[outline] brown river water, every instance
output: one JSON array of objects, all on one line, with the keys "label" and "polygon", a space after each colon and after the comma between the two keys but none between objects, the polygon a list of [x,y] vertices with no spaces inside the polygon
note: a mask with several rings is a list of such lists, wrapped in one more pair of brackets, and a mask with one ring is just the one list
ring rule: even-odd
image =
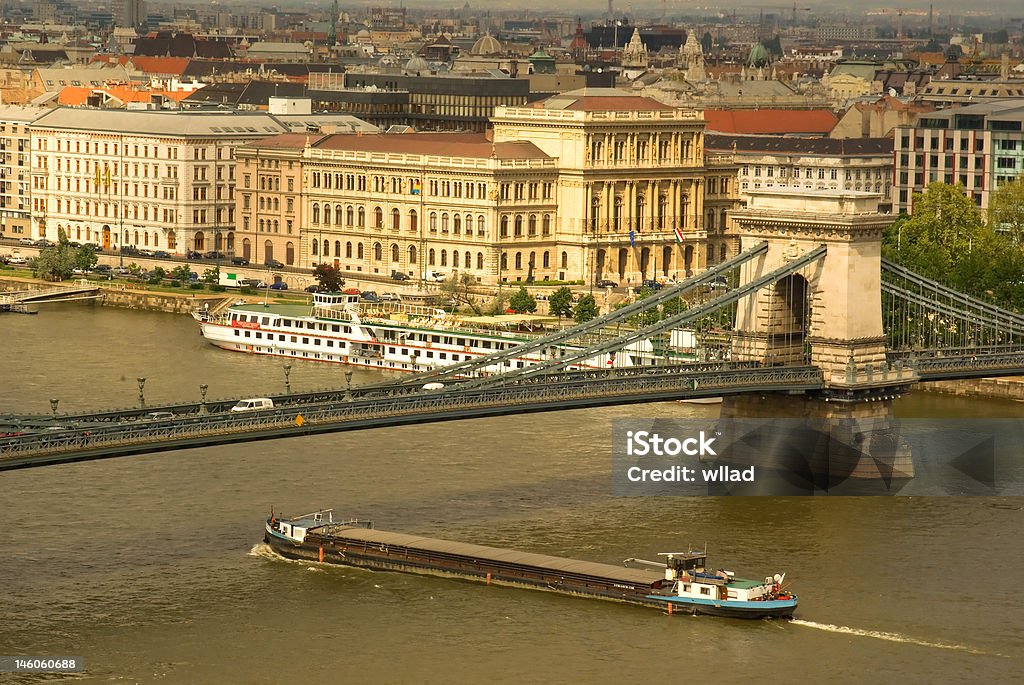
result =
[{"label": "brown river water", "polygon": [[[890,683],[1017,682],[1024,669],[1023,499],[1006,497],[620,498],[610,494],[611,420],[626,417],[714,417],[718,406],[668,403],[472,420],[234,445],[0,473],[4,544],[0,560],[0,655],[84,656],[85,672],[72,676],[0,675],[0,682],[179,683],[614,683],[693,679],[707,683]],[[447,579],[312,565],[278,559],[261,543],[263,519],[272,508],[295,514],[329,506],[346,515],[373,518],[379,528],[611,563],[707,542],[712,560],[751,578],[784,570],[801,603],[793,622],[669,616],[655,609]],[[284,391],[281,362],[222,351],[205,344],[189,317],[57,304],[35,316],[1,315],[0,412],[47,413],[53,396],[62,412],[135,404],[138,376],[146,376],[146,403],[198,400],[200,383],[210,384],[210,399]],[[898,401],[897,412],[913,416],[1020,417],[1024,404],[914,393]],[[343,368],[296,361],[290,377],[295,390],[343,384]],[[383,376],[356,370],[355,384],[380,381]]]}]

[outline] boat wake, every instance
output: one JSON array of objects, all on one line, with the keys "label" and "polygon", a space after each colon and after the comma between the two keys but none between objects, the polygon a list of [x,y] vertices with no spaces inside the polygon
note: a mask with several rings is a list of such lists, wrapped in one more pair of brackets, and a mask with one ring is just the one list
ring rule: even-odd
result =
[{"label": "boat wake", "polygon": [[894,642],[911,644],[928,647],[958,651],[980,655],[994,655],[994,653],[981,650],[965,645],[954,643],[922,640],[895,633],[861,629],[831,624],[825,624],[799,619],[792,619],[790,623],[825,631],[859,636]]}]

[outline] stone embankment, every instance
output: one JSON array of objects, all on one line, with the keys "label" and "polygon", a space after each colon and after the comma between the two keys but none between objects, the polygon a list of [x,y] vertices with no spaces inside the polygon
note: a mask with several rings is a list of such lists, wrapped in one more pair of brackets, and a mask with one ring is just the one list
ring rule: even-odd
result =
[{"label": "stone embankment", "polygon": [[[181,314],[188,314],[195,309],[203,307],[208,303],[210,310],[216,310],[225,303],[237,299],[237,295],[197,293],[189,291],[175,292],[149,291],[119,283],[107,285],[101,283],[89,282],[100,286],[101,296],[96,302],[104,306]],[[0,278],[0,291],[8,292],[12,291],[35,290],[52,287],[54,283],[4,274]],[[79,283],[68,281],[68,285]]]}]

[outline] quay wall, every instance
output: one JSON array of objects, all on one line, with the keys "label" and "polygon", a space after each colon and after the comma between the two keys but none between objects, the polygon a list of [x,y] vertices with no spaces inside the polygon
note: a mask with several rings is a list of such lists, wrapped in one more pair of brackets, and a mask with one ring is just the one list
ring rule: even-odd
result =
[{"label": "quay wall", "polygon": [[[100,286],[101,297],[93,301],[101,305],[120,308],[190,315],[191,311],[208,303],[211,312],[226,303],[237,299],[237,295],[212,294],[184,291],[180,293],[148,291],[143,289],[131,288],[124,284],[117,284],[110,286]],[[43,281],[4,275],[0,277],[0,292],[39,290],[59,285]],[[72,281],[63,285],[74,285]]]},{"label": "quay wall", "polygon": [[1024,378],[1016,377],[999,377],[995,378],[938,381],[919,384],[917,388],[928,391],[965,396],[972,396],[1024,401]]}]

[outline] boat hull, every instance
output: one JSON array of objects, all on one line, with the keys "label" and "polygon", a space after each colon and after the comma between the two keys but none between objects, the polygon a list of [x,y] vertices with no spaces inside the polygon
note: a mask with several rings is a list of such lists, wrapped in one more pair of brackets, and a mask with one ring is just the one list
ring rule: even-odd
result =
[{"label": "boat hull", "polygon": [[682,613],[744,619],[792,618],[797,606],[797,599],[794,595],[791,599],[779,600],[749,601],[724,600],[703,600],[682,597],[650,595],[647,599],[655,601],[668,610],[670,604],[672,613]]}]

